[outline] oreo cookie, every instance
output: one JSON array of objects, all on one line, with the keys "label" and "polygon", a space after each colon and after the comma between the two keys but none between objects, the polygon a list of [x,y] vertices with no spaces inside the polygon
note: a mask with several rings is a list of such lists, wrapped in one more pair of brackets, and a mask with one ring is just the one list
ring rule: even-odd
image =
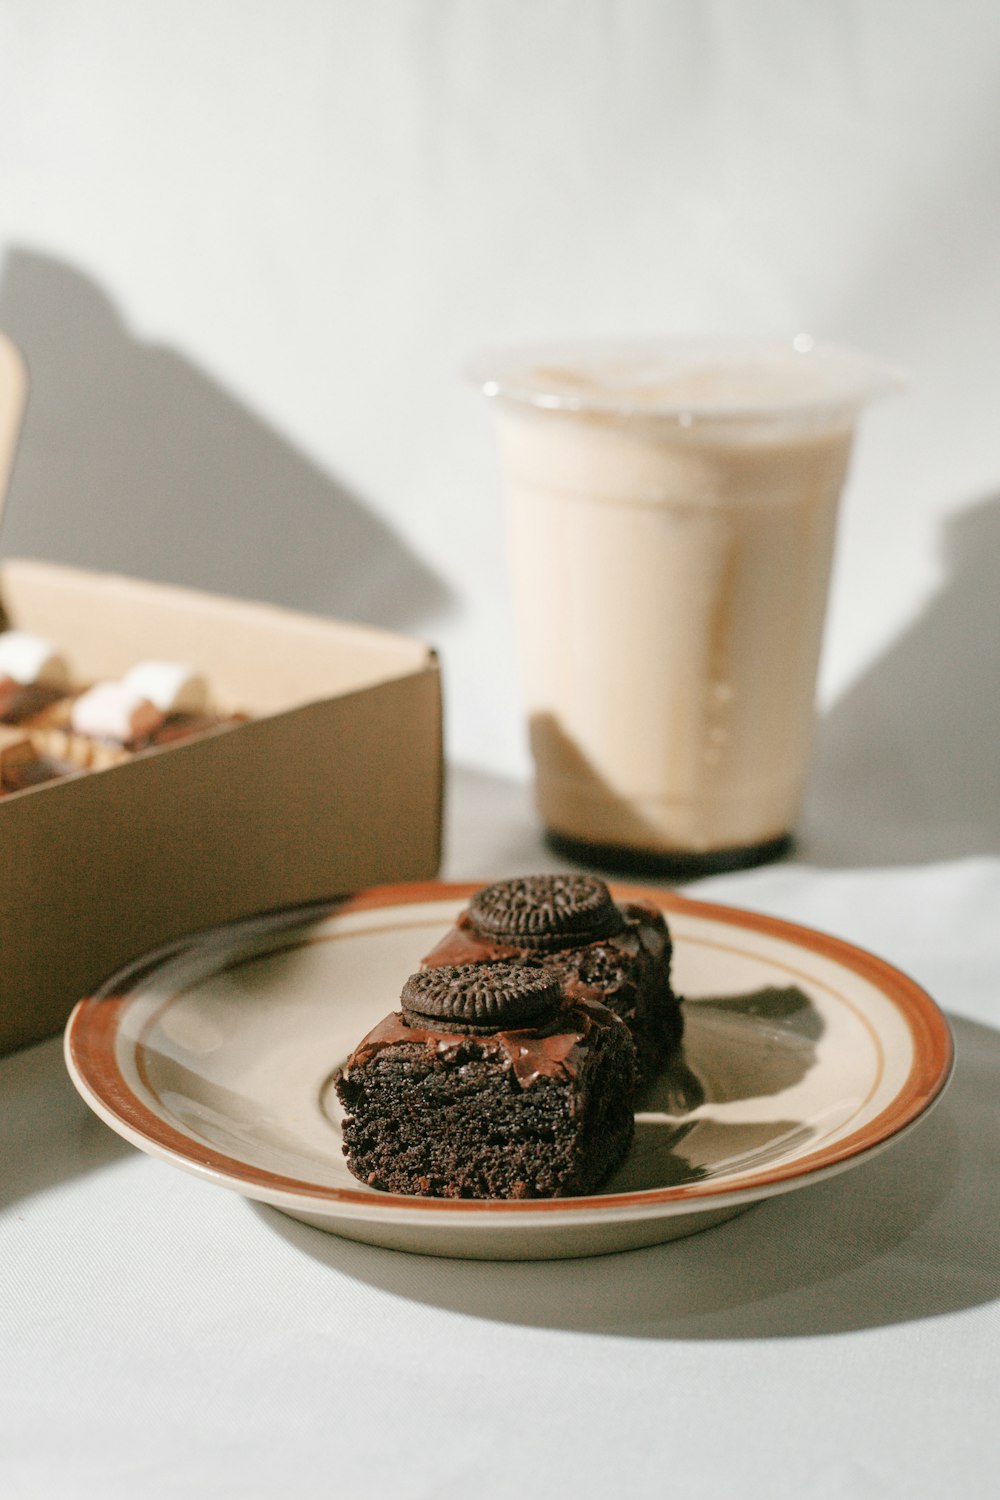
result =
[{"label": "oreo cookie", "polygon": [[469,904],[469,915],[474,926],[483,936],[521,948],[543,952],[584,945],[614,936],[623,929],[624,919],[604,882],[593,876],[560,874],[527,876],[497,882],[476,893]]},{"label": "oreo cookie", "polygon": [[486,1034],[504,1030],[539,1026],[555,1017],[561,1008],[561,987],[556,977],[539,968],[503,963],[485,963],[424,969],[410,976],[401,992],[403,1019],[407,1024],[439,1030]]}]

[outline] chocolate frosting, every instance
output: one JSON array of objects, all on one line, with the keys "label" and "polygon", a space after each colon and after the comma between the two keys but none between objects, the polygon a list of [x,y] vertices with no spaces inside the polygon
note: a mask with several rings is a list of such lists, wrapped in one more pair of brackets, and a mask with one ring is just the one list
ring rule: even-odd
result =
[{"label": "chocolate frosting", "polygon": [[[478,931],[468,910],[462,910],[454,925],[422,960],[422,966],[428,968],[450,965],[501,961],[513,959],[538,963],[545,955],[501,942]],[[617,948],[633,957],[638,951],[640,945],[653,954],[661,953],[669,940],[662,915],[657,908],[642,902],[628,902],[620,906],[625,925],[620,933],[596,940],[594,944],[582,945],[570,940],[558,953],[583,946],[601,946]],[[598,998],[597,993],[588,993],[585,987],[579,987],[580,998]]]},{"label": "chocolate frosting", "polygon": [[400,1012],[390,1013],[363,1038],[345,1064],[345,1074],[367,1062],[381,1051],[403,1044],[425,1045],[431,1052],[442,1056],[453,1055],[464,1049],[474,1055],[503,1055],[522,1088],[528,1087],[540,1077],[574,1077],[584,1056],[588,1039],[595,1028],[619,1024],[610,1011],[599,1003],[582,1002],[564,1010],[544,1027],[495,1032],[487,1035],[438,1030],[429,1026],[409,1024]]}]

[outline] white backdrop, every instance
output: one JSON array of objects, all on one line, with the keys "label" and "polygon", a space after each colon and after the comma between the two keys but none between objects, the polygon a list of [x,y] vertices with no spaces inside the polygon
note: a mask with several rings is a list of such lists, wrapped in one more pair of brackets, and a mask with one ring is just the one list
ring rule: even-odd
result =
[{"label": "white backdrop", "polygon": [[357,1500],[669,1493],[800,1500],[992,1498],[1000,1315],[1000,1009],[998,1003],[1000,656],[1000,6],[992,0],[84,0],[0,0],[0,326],[26,350],[34,388],[0,549],[181,582],[411,630],[442,648],[456,787],[445,875],[471,879],[547,867],[519,778],[525,771],[489,411],[460,377],[468,355],[495,341],[681,330],[814,335],[856,345],[909,367],[911,390],[867,415],[844,512],[824,668],[816,772],[798,860],[702,883],[695,892],[836,932],[911,972],[949,1013],[959,1050],[955,1081],[928,1125],[876,1161],[683,1242],[592,1262],[490,1266],[396,1255],[315,1233],[124,1146],[74,1095],[55,1039],[0,1064],[0,1483],[4,1496],[160,1497],[352,1494]]},{"label": "white backdrop", "polygon": [[839,766],[875,751],[835,732],[883,700],[884,663],[903,662],[893,681],[920,696],[926,660],[940,705],[959,688],[965,712],[992,680],[988,637],[1000,511],[1000,8],[982,0],[504,0],[0,0],[0,326],[23,346],[32,368],[33,396],[2,539],[2,550],[133,572],[404,628],[433,640],[444,654],[451,756],[501,774],[520,775],[527,766],[511,643],[499,497],[488,411],[460,376],[465,358],[486,343],[552,336],[704,330],[816,335],[857,345],[909,367],[912,390],[867,416],[845,508],[821,687]]}]

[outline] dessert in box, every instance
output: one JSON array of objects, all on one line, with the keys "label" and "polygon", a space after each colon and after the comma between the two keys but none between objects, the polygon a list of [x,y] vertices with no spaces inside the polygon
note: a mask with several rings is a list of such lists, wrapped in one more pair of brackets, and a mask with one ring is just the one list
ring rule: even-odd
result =
[{"label": "dessert in box", "polygon": [[536,875],[497,882],[477,892],[452,928],[423,960],[424,967],[499,961],[542,968],[557,978],[567,1001],[600,1001],[626,1022],[637,1047],[639,1084],[651,1079],[680,1043],[683,1028],[682,1013],[670,981],[672,944],[662,911],[644,902],[615,903],[604,881],[585,875]]},{"label": "dessert in box", "polygon": [[[0,568],[0,627],[53,642],[67,676],[17,722],[0,726],[0,1053],[61,1030],[72,1006],[125,964],[195,931],[275,907],[325,900],[371,884],[429,878],[439,864],[442,772],[440,678],[434,652],[406,637],[273,607],[21,559]],[[105,718],[73,727],[72,707],[101,682],[119,685],[104,703]],[[138,699],[157,709],[144,735],[125,745],[107,732],[128,727]],[[210,715],[192,695],[192,674],[210,685]],[[163,710],[172,690],[175,711]]]},{"label": "dessert in box", "polygon": [[65,660],[52,644],[32,633],[10,629],[0,632],[0,722],[9,724],[21,722],[42,712],[63,698],[69,690],[69,675]]},{"label": "dessert in box", "polygon": [[124,761],[130,753],[190,737],[229,723],[244,722],[246,714],[220,715],[212,709],[205,680],[186,664],[161,661],[136,663],[120,680],[104,680],[81,689],[73,684],[65,657],[48,641],[22,630],[0,631],[0,726],[15,726],[19,733],[8,743],[0,763],[0,795],[85,770],[97,770]]},{"label": "dessert in box", "polygon": [[591,1193],[625,1157],[633,1135],[634,1046],[628,1029],[606,1006],[583,999],[566,1004],[555,975],[530,966],[493,963],[425,969],[410,977],[402,990],[401,1005],[361,1040],[337,1078],[337,1092],[345,1111],[344,1150],[351,1173],[369,1185],[392,1192],[451,1198],[518,1199]]}]

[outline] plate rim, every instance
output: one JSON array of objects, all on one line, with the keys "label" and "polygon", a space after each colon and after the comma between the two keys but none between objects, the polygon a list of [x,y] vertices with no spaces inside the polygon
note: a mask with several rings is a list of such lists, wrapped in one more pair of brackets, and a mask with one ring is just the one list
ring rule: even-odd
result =
[{"label": "plate rim", "polygon": [[358,1210],[397,1223],[457,1223],[456,1216],[472,1216],[485,1228],[489,1222],[511,1223],[529,1217],[544,1223],[557,1215],[570,1222],[592,1213],[606,1220],[706,1211],[757,1200],[806,1186],[857,1164],[891,1144],[922,1119],[943,1093],[954,1070],[954,1040],[946,1016],[925,989],[899,968],[866,949],[818,929],[769,914],[686,896],[675,891],[608,881],[615,899],[651,901],[665,912],[712,920],[792,943],[846,967],[879,990],[906,1024],[914,1050],[905,1083],[872,1120],[839,1140],[795,1160],[757,1170],[737,1184],[716,1179],[634,1191],[519,1201],[427,1198],[310,1183],[255,1166],[191,1138],[136,1096],[117,1066],[115,1050],[119,1024],[135,988],[173,958],[212,942],[226,953],[245,935],[296,927],[313,920],[383,908],[467,898],[489,881],[427,881],[375,885],[339,898],[265,911],[184,936],[124,966],[73,1008],[64,1032],[64,1059],[73,1084],[96,1115],[139,1149],[242,1195],[296,1212],[312,1211],[332,1218],[354,1218]]}]

